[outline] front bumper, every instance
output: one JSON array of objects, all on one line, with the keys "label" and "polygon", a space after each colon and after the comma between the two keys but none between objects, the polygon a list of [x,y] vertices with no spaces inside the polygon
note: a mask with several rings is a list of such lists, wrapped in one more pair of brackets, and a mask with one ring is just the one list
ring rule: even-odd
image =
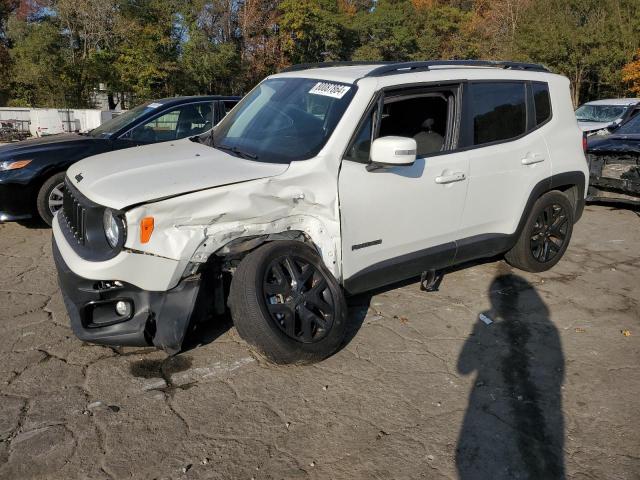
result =
[{"label": "front bumper", "polygon": [[35,212],[36,198],[37,193],[30,182],[31,178],[26,178],[26,172],[17,171],[17,173],[9,171],[10,172],[0,172],[0,222],[12,221],[31,218]]},{"label": "front bumper", "polygon": [[[201,276],[197,275],[182,280],[173,288],[164,292],[148,291],[123,282],[86,279],[74,273],[65,262],[54,239],[53,244],[53,254],[58,273],[59,283],[74,333],[83,341],[114,346],[156,346],[173,355],[179,351],[189,326],[198,314],[198,295],[201,284]],[[131,314],[124,316],[118,315],[115,308],[117,301],[129,302],[131,306]]]},{"label": "front bumper", "polygon": [[589,152],[588,158],[590,173],[588,196],[588,201],[625,203],[636,206],[640,205],[640,154],[636,152]]},{"label": "front bumper", "polygon": [[123,280],[143,290],[164,292],[176,287],[182,276],[188,264],[188,260],[183,261],[165,258],[159,256],[129,251],[122,251],[116,256],[110,259],[102,261],[90,261],[79,256],[62,231],[60,214],[56,214],[52,224],[53,236],[63,259],[72,272],[76,273],[85,278],[108,281],[113,280]]}]

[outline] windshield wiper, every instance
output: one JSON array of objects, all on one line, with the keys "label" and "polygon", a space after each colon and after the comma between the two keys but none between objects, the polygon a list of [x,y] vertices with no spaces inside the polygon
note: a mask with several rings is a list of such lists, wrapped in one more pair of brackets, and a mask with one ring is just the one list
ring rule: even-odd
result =
[{"label": "windshield wiper", "polygon": [[236,146],[231,147],[222,145],[217,145],[213,144],[212,146],[217,149],[234,153],[240,157],[246,159],[255,160],[259,159],[257,155],[240,149]]}]

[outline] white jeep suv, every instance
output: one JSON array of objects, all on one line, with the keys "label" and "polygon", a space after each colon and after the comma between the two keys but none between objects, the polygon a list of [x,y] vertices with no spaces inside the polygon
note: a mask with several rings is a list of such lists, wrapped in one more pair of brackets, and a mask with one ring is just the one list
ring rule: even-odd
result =
[{"label": "white jeep suv", "polygon": [[588,176],[581,135],[571,104],[568,80],[537,65],[508,62],[464,61],[300,65],[261,81],[211,132],[196,137],[98,155],[74,164],[67,173],[65,204],[54,220],[54,259],[74,332],[83,340],[110,345],[154,345],[172,354],[179,351],[189,326],[229,307],[237,332],[260,353],[278,363],[315,362],[333,353],[345,339],[347,313],[345,297],[474,259],[503,254],[511,265],[529,271],[546,271],[560,260],[570,241],[573,225],[582,214]]}]

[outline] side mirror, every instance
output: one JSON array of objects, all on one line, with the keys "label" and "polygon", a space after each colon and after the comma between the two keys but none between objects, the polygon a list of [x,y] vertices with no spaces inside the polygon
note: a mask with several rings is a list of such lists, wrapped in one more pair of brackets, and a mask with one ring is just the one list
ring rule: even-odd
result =
[{"label": "side mirror", "polygon": [[378,138],[372,143],[371,150],[371,167],[378,168],[388,166],[408,166],[413,164],[416,159],[417,144],[413,138],[396,136],[388,136]]}]

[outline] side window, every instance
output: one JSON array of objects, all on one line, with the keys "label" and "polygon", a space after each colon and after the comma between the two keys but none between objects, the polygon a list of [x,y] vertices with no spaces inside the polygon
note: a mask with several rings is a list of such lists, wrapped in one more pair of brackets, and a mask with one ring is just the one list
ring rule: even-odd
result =
[{"label": "side window", "polygon": [[137,127],[128,133],[125,137],[131,140],[147,143],[153,143],[179,139],[199,134],[204,132],[212,127],[212,103],[208,103],[190,104],[181,106],[173,109]]},{"label": "side window", "polygon": [[417,157],[422,157],[439,152],[444,149],[448,122],[448,99],[452,95],[448,92],[430,92],[426,93],[402,94],[386,98],[380,124],[380,137],[389,136],[401,136],[415,139],[417,147]]},{"label": "side window", "polygon": [[370,113],[367,119],[363,122],[352,143],[351,147],[347,153],[345,158],[354,161],[368,164],[372,137],[372,130],[373,120],[375,117],[375,108],[374,112]]},{"label": "side window", "polygon": [[[384,101],[377,137],[394,136],[408,137],[415,139],[417,147],[417,156],[422,157],[440,152],[446,149],[445,139],[448,133],[450,105],[454,98],[452,91],[427,91],[423,88],[418,91],[406,91],[388,94]],[[345,157],[349,160],[368,163],[371,144],[374,135],[372,130],[377,123],[377,106],[359,129],[353,140],[350,148]]]},{"label": "side window", "polygon": [[471,83],[470,88],[470,112],[473,123],[473,145],[479,145],[518,137],[526,132],[526,100],[524,83],[518,82],[485,82],[481,83]]},{"label": "side window", "polygon": [[233,100],[226,100],[223,102],[224,106],[224,114],[226,115],[237,103],[237,101]]},{"label": "side window", "polygon": [[536,127],[551,118],[551,105],[549,92],[547,83],[533,82],[532,84],[532,88],[535,110]]}]

